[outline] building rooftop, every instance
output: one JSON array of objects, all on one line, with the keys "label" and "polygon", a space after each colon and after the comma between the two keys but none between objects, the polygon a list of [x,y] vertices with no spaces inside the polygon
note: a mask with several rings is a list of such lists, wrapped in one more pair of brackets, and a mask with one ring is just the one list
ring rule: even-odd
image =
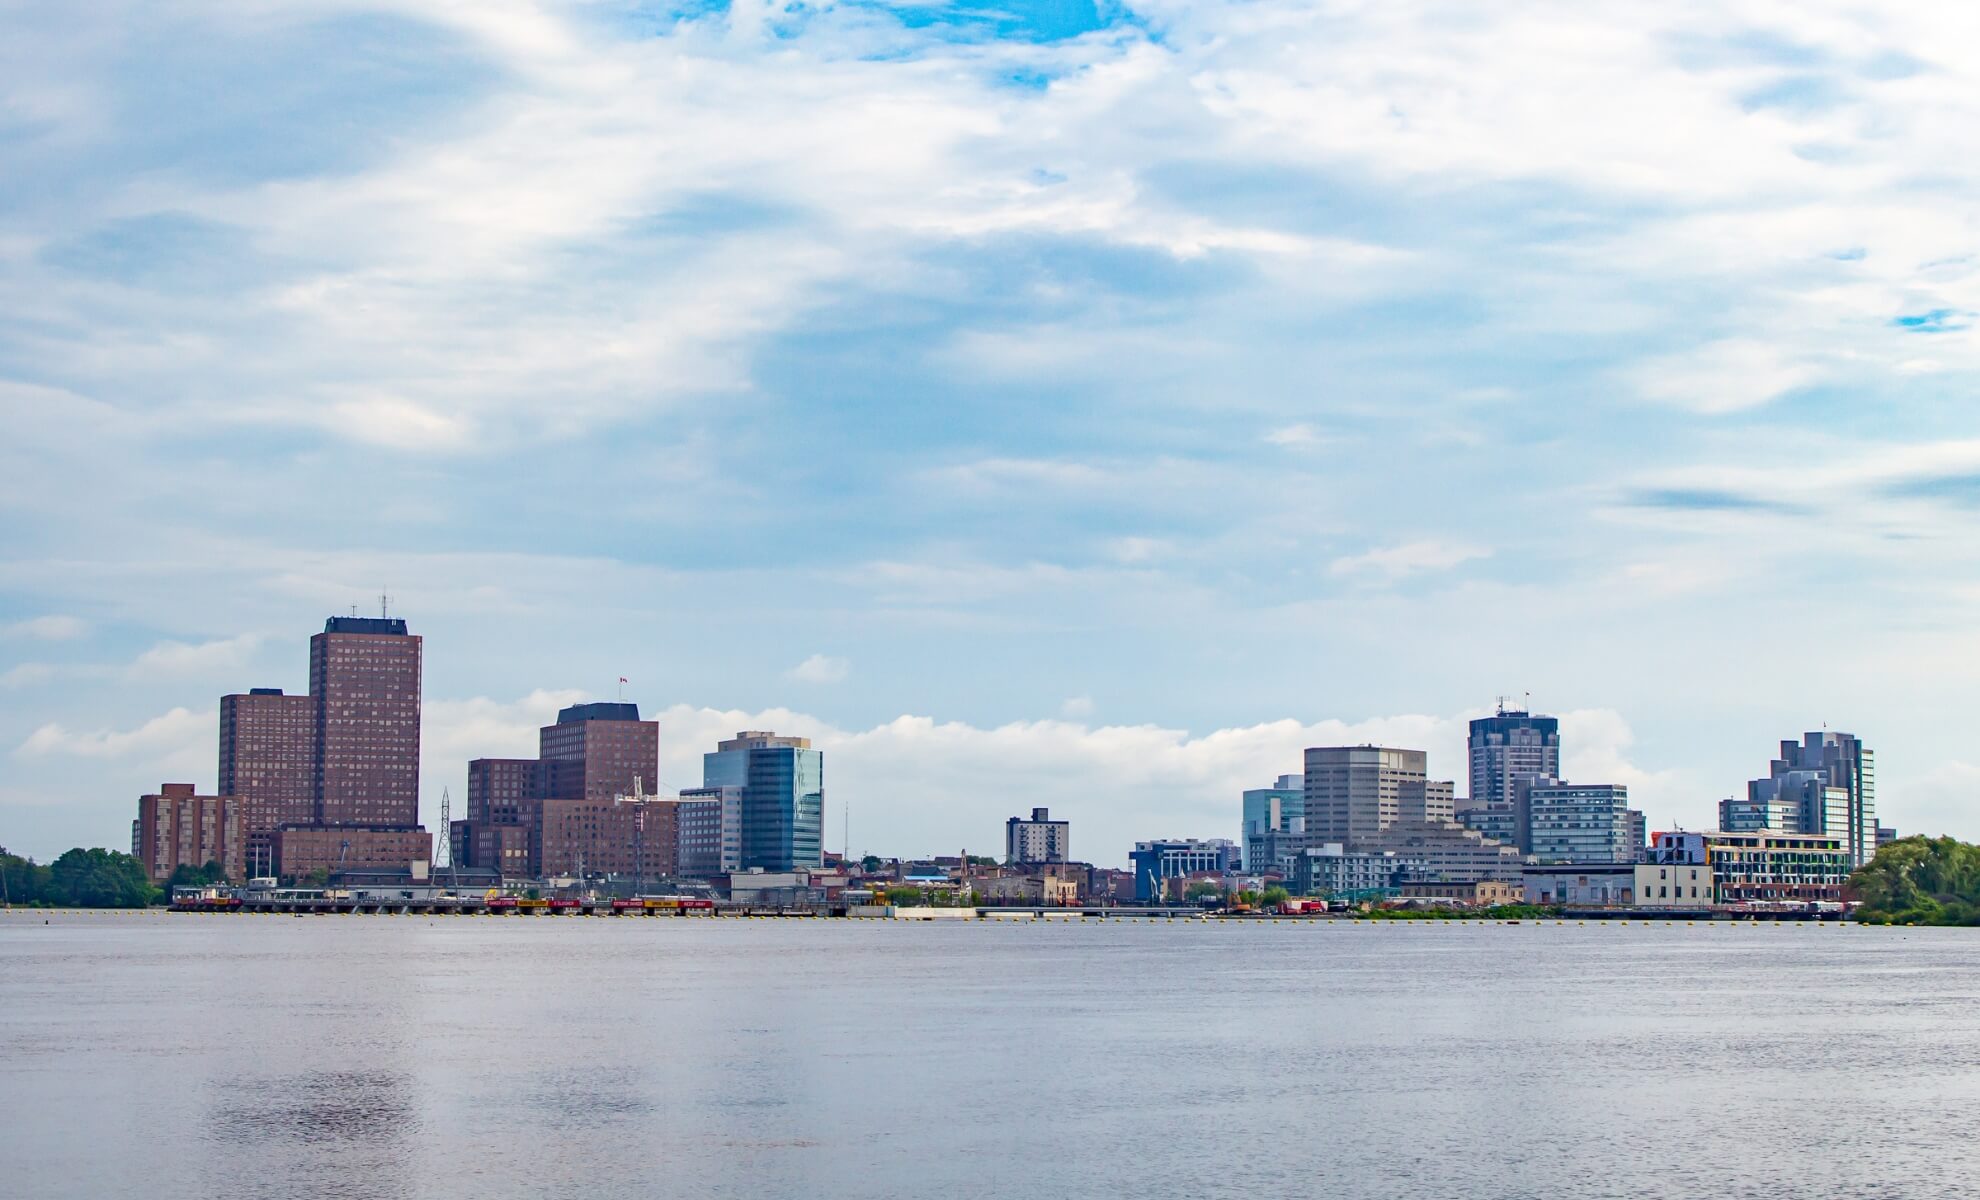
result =
[{"label": "building rooftop", "polygon": [[278,696],[283,695],[283,689],[279,688],[251,688],[247,694],[257,696]]},{"label": "building rooftop", "polygon": [[589,721],[640,721],[637,704],[628,702],[590,702],[570,706],[558,711],[557,724],[568,724]]},{"label": "building rooftop", "polygon": [[406,636],[408,632],[405,620],[401,618],[375,618],[351,616],[333,616],[326,620],[324,633],[389,635]]}]

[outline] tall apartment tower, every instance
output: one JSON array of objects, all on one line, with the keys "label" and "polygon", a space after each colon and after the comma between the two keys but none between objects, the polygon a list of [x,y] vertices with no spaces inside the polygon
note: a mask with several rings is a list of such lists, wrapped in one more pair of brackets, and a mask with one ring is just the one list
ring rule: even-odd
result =
[{"label": "tall apartment tower", "polygon": [[1012,817],[1007,820],[1006,861],[1012,865],[1022,865],[1064,863],[1069,861],[1069,821],[1050,819],[1049,808],[1032,808],[1030,819]]},{"label": "tall apartment tower", "polygon": [[1452,817],[1453,785],[1448,781],[1432,781],[1427,778],[1427,754],[1422,751],[1369,746],[1308,748],[1303,779],[1305,830],[1314,843],[1339,842],[1351,849],[1378,841],[1380,833],[1395,824],[1449,821]]},{"label": "tall apartment tower", "polygon": [[741,787],[739,866],[744,870],[784,871],[822,865],[823,837],[823,783],[822,752],[811,748],[808,738],[779,736],[765,731],[740,731],[735,738],[719,742],[717,751],[704,754],[704,788]]},{"label": "tall apartment tower", "polygon": [[637,704],[622,702],[595,702],[570,706],[559,711],[556,724],[540,728],[539,745],[544,774],[542,782],[548,797],[602,801],[654,789],[658,772],[658,721],[640,721]]},{"label": "tall apartment tower", "polygon": [[314,703],[309,695],[285,695],[280,688],[252,688],[248,693],[222,696],[219,711],[218,793],[240,798],[240,825],[243,833],[245,870],[253,877],[274,875],[274,832],[286,824],[308,824],[314,820]]},{"label": "tall apartment tower", "polygon": [[1469,722],[1469,808],[1479,809],[1513,805],[1516,799],[1518,779],[1524,776],[1561,777],[1561,755],[1558,719],[1506,708],[1502,702],[1496,715]]},{"label": "tall apartment tower", "polygon": [[314,745],[315,825],[412,828],[418,824],[422,638],[408,633],[403,618],[332,617],[310,642],[310,694],[314,703]]}]

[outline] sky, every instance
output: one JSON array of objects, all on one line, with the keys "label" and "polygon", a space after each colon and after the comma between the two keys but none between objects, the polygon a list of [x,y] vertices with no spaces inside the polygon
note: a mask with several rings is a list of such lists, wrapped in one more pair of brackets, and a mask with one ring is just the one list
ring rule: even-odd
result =
[{"label": "sky", "polygon": [[827,846],[891,855],[999,851],[1004,818],[1042,805],[1071,820],[1075,856],[1119,866],[1137,838],[1237,835],[1240,792],[1299,769],[1302,746],[1369,740],[1429,750],[1433,776],[1462,780],[1464,724],[1506,697],[1561,716],[1569,777],[1626,784],[1654,828],[1703,827],[1787,739],[1821,727],[1854,731],[1878,752],[1880,817],[1904,831],[1980,837],[1980,412],[1980,157],[1980,8],[1797,0],[1486,5],[1438,0],[759,4],[425,0],[180,0],[176,3],[0,1],[0,846],[47,858],[74,844],[126,846],[137,796],[165,781],[215,785],[217,697],[258,685],[306,690],[307,639],[330,614],[389,608],[425,638],[424,819],[477,756],[527,754],[559,704],[624,695],[662,721],[662,791],[699,783],[699,754],[742,727],[811,736],[826,751]]}]

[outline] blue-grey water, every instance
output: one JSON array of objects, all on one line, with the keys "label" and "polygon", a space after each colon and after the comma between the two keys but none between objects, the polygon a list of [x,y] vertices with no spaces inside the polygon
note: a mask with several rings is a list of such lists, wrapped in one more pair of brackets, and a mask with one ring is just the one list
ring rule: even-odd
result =
[{"label": "blue-grey water", "polygon": [[1970,1113],[1980,1096],[1980,932],[1811,926],[1350,923],[948,924],[765,920],[55,915],[0,913],[0,1181],[17,1197],[998,1197],[1917,1197],[1970,1195],[1980,1184]]}]

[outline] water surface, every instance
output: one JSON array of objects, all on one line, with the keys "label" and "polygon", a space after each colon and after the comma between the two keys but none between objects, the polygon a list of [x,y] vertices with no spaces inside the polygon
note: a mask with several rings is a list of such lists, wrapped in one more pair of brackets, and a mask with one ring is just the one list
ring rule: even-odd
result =
[{"label": "water surface", "polygon": [[857,921],[56,915],[0,914],[0,1177],[21,1197],[810,1197],[1918,1197],[1972,1194],[1980,1164],[1966,1116],[1980,1097],[1980,932],[1807,926],[1383,923],[930,924]]}]

